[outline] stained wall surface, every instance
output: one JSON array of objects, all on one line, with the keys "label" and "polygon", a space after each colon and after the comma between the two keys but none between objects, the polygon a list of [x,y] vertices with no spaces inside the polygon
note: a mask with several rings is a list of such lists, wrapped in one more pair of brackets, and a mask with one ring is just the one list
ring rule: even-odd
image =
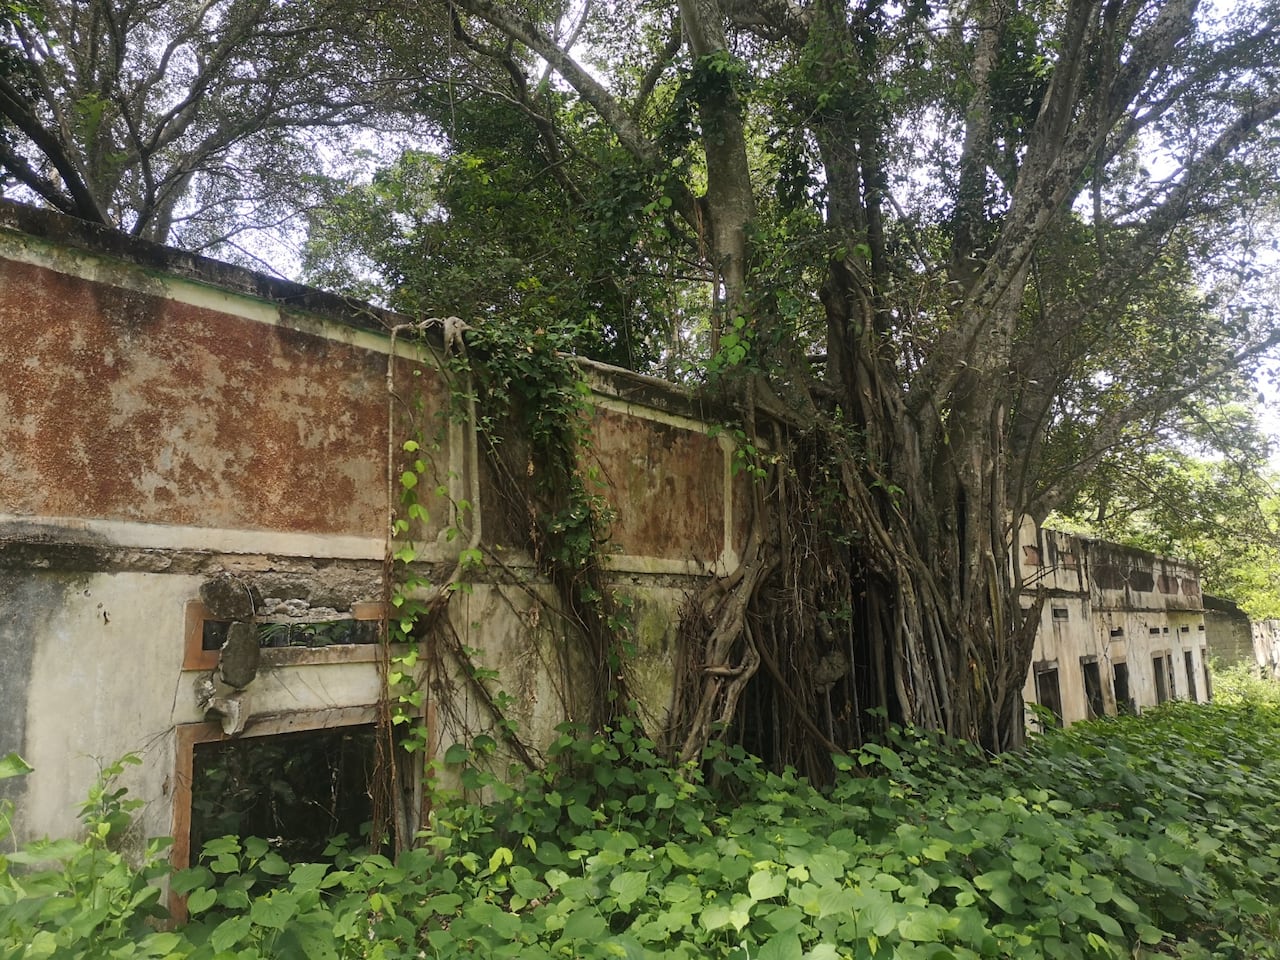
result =
[{"label": "stained wall surface", "polygon": [[[245,590],[268,633],[382,618],[389,523],[399,474],[421,456],[426,519],[411,529],[422,579],[438,585],[451,576],[464,550],[481,549],[487,562],[467,571],[468,588],[449,594],[448,634],[497,679],[487,687],[456,671],[421,677],[434,749],[493,728],[493,695],[535,750],[551,740],[558,722],[583,716],[584,703],[558,594],[523,548],[528,518],[504,496],[501,472],[486,455],[465,402],[469,389],[443,364],[443,336],[406,344],[403,317],[21,207],[0,203],[0,754],[16,750],[37,768],[32,776],[0,782],[0,790],[20,803],[19,836],[74,834],[74,812],[102,765],[130,751],[143,757],[122,783],[145,802],[137,835],[175,835],[181,856],[188,824],[194,744],[368,723],[376,718],[383,689],[374,646],[262,648],[248,683],[227,684],[219,639],[226,618],[205,604],[205,590],[228,577]],[[733,443],[711,426],[726,419],[668,383],[583,361],[591,393],[590,445],[584,462],[613,516],[604,562],[612,587],[627,602],[636,642],[626,681],[656,727],[668,708],[680,607],[707,579],[734,570],[744,542],[749,481],[732,473]],[[1153,655],[1170,657],[1169,695],[1204,697],[1193,685],[1203,669],[1202,607],[1195,570],[1156,557],[1033,528],[1013,551],[1027,597],[1046,596],[1026,698],[1034,701],[1052,676],[1066,722],[1090,715],[1086,664],[1101,678],[1100,712],[1116,712],[1115,665],[1127,665],[1130,698],[1140,708],[1159,698]],[[421,448],[407,455],[405,438],[418,438]]]},{"label": "stained wall surface", "polygon": [[[381,616],[388,523],[408,436],[423,440],[425,521],[412,529],[422,578],[437,584],[450,575],[462,550],[498,543],[509,521],[484,478],[477,431],[455,402],[467,389],[445,375],[440,335],[424,345],[390,337],[404,318],[27,209],[0,203],[0,754],[16,750],[36,772],[2,787],[20,805],[20,837],[75,833],[75,811],[102,765],[132,751],[144,762],[127,770],[124,785],[145,802],[138,836],[182,833],[193,743],[371,722],[382,690],[374,648],[262,649],[256,675],[240,690],[223,683],[218,649],[206,649],[205,622],[221,622],[201,601],[201,588],[225,573],[251,593],[259,618],[277,628]],[[617,590],[627,597],[638,629],[630,687],[656,721],[666,712],[678,609],[703,580],[734,565],[734,507],[727,446],[678,390],[622,371],[588,364],[583,372],[592,386],[591,460],[615,518],[606,563]],[[517,543],[494,563],[468,571],[469,588],[452,595],[447,616],[453,634],[483,668],[497,670],[509,713],[534,747],[551,740],[555,724],[582,714],[572,677],[566,681],[559,599]],[[493,725],[474,688],[452,676],[435,679],[426,704],[439,745]]]},{"label": "stained wall surface", "polygon": [[1204,598],[1205,606],[1205,621],[1209,656],[1222,666],[1241,664],[1252,665],[1260,662],[1256,654],[1253,627],[1248,616],[1233,602],[1206,594]]},{"label": "stained wall surface", "polygon": [[1207,647],[1204,604],[1195,567],[1135,549],[1027,524],[1020,532],[1020,548],[1016,553],[1023,584],[1024,608],[1038,595],[1045,597],[1030,674],[1023,692],[1027,703],[1053,702],[1062,723],[1153,706],[1170,698],[1205,701],[1212,695],[1206,663]]}]

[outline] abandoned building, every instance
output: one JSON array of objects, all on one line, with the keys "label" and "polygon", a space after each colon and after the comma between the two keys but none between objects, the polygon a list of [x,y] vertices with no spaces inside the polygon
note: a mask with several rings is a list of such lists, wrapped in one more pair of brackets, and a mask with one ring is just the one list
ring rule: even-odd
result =
[{"label": "abandoned building", "polygon": [[[377,635],[386,600],[391,470],[399,479],[405,438],[420,438],[425,492],[413,537],[424,578],[440,584],[475,545],[511,548],[449,599],[448,617],[460,648],[478,650],[478,666],[500,672],[509,714],[534,743],[550,740],[556,723],[582,715],[582,684],[563,683],[554,636],[562,630],[553,589],[535,573],[477,455],[475,420],[454,411],[440,344],[387,334],[401,319],[341,299],[19,206],[0,203],[0,755],[17,750],[36,773],[0,784],[20,804],[22,836],[68,835],[100,763],[137,753],[121,784],[144,801],[138,833],[176,837],[178,861],[186,859],[193,815],[214,829],[228,813],[226,784],[199,785],[234,768],[279,769],[306,750],[345,768],[365,763],[382,690]],[[607,574],[629,597],[637,647],[629,683],[644,710],[665,711],[676,608],[702,579],[733,568],[739,543],[730,447],[686,394],[658,381],[586,363],[594,412],[592,457],[615,511]],[[432,687],[420,705],[437,745],[486,729],[485,705],[460,681],[455,692]],[[419,797],[404,804],[408,829],[422,808]],[[284,779],[280,790],[293,794],[307,786]],[[333,808],[334,824],[359,819]]]},{"label": "abandoned building", "polygon": [[[411,338],[402,318],[321,292],[129,238],[46,212],[0,202],[0,755],[17,750],[36,770],[0,786],[20,806],[19,838],[74,833],[76,810],[104,763],[131,752],[142,760],[121,781],[141,801],[139,836],[173,835],[179,864],[201,839],[233,828],[292,838],[289,808],[303,795],[325,835],[356,830],[367,817],[372,739],[387,685],[377,637],[390,598],[388,533],[402,469],[419,470],[423,497],[411,536],[425,579],[440,585],[482,545],[501,560],[474,566],[446,606],[449,635],[501,679],[505,711],[534,744],[547,742],[557,722],[583,715],[582,692],[560,659],[558,597],[521,548],[520,517],[503,508],[497,479],[478,451],[476,412],[445,358],[446,329]],[[700,583],[733,569],[744,543],[744,478],[734,475],[732,441],[712,425],[721,421],[682,390],[651,378],[583,362],[591,393],[591,465],[614,512],[606,576],[629,600],[636,646],[627,677],[643,711],[659,721],[667,709],[679,606]],[[1148,554],[1044,530],[1027,535],[1018,562],[1028,598],[1046,596],[1027,696],[1065,721],[1152,705],[1170,697],[1207,698],[1204,611],[1195,570]],[[484,692],[461,676],[421,673],[423,697],[407,700],[429,732],[429,752],[492,727]],[[421,777],[406,777],[396,814],[412,830],[422,815]],[[269,781],[275,798],[238,797],[255,779]]]},{"label": "abandoned building", "polygon": [[1020,570],[1027,599],[1042,593],[1044,599],[1031,670],[1024,689],[1024,700],[1044,707],[1061,723],[1139,710],[1175,698],[1202,702],[1210,698],[1205,610],[1196,568],[1132,548],[1047,529],[1024,532]]}]

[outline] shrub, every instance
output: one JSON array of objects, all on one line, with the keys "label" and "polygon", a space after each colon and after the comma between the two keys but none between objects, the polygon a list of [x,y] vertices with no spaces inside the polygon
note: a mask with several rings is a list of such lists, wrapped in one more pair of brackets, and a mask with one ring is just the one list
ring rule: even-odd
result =
[{"label": "shrub", "polygon": [[87,811],[88,839],[38,846],[0,863],[0,957],[330,958],[489,957],[718,957],[727,960],[823,960],[827,958],[1127,957],[1256,958],[1280,956],[1280,926],[1270,905],[1280,897],[1280,713],[1267,702],[1205,705],[1173,703],[1138,717],[1093,722],[1040,736],[1021,754],[988,759],[969,745],[896,729],[887,742],[837,760],[842,775],[831,789],[819,790],[789,772],[773,773],[735,748],[714,748],[700,766],[670,767],[628,720],[599,738],[563,733],[547,769],[513,786],[500,783],[470,762],[488,753],[488,741],[448,752],[469,788],[485,787],[496,799],[484,805],[458,800],[440,809],[432,833],[398,862],[333,847],[331,864],[288,864],[263,840],[227,837],[206,844],[203,863],[170,879],[187,898],[191,921],[172,933],[152,930],[160,844],[140,870],[129,870],[108,848],[127,802],[106,783]]}]

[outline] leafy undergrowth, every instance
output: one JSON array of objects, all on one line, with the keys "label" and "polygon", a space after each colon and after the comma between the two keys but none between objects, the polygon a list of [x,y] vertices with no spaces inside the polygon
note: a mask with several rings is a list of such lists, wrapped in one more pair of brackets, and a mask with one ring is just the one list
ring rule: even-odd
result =
[{"label": "leafy undergrowth", "polygon": [[1215,663],[1212,670],[1213,697],[1216,702],[1232,705],[1250,703],[1280,708],[1280,683],[1260,677],[1258,667],[1251,663],[1240,663],[1227,666]]},{"label": "leafy undergrowth", "polygon": [[[172,878],[187,897],[192,920],[178,931],[158,932],[146,921],[160,897],[149,881],[160,867],[129,871],[105,842],[120,819],[120,796],[106,789],[89,806],[90,840],[25,851],[7,862],[31,864],[57,856],[60,868],[13,873],[0,857],[0,957],[382,958],[437,957],[665,957],[800,960],[804,958],[1137,957],[1280,957],[1280,797],[1280,713],[1264,704],[1207,705],[1171,704],[1138,718],[1092,723],[1040,738],[1025,753],[990,762],[963,744],[942,744],[909,730],[844,762],[839,783],[824,792],[730,751],[708,758],[709,777],[666,767],[624,721],[607,739],[561,739],[553,768],[515,790],[488,782],[498,799],[488,805],[455,803],[440,813],[435,834],[400,862],[336,851],[335,864],[287,864],[262,841],[225,838],[207,845],[205,864]],[[471,770],[472,787],[487,778]]]}]

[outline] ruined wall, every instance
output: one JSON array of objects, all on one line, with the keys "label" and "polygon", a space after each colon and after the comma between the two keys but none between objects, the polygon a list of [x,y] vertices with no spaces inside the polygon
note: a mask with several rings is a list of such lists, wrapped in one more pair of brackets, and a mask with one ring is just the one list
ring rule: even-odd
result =
[{"label": "ruined wall", "polygon": [[[501,540],[501,517],[483,495],[474,425],[449,415],[451,389],[435,348],[397,344],[392,399],[387,386],[392,327],[404,320],[364,306],[13,205],[0,206],[0,752],[19,751],[37,771],[3,786],[20,803],[20,836],[68,834],[100,763],[136,751],[144,760],[124,783],[145,802],[139,835],[184,834],[194,759],[202,744],[373,722],[381,689],[375,651],[362,624],[381,616],[388,512],[388,460],[405,434],[428,431],[434,442],[425,489],[441,488],[426,525],[416,530],[423,575],[439,583],[465,546]],[[614,585],[630,602],[639,649],[629,678],[649,715],[660,721],[666,709],[678,608],[704,578],[734,565],[736,525],[728,443],[715,437],[693,401],[665,384],[587,364],[595,409],[591,455],[617,517],[606,563]],[[574,682],[557,597],[520,549],[477,571],[449,603],[448,626],[509,697],[508,713],[535,748],[551,739],[553,726],[574,714]],[[217,609],[208,584],[229,573],[253,601],[252,668],[239,687],[225,683],[219,653],[237,616]],[[427,705],[437,747],[492,725],[463,679],[447,672],[433,678]],[[336,631],[347,637],[328,646],[271,646],[277,636],[313,638]]]},{"label": "ruined wall", "polygon": [[[37,768],[34,775],[0,784],[21,805],[20,836],[69,834],[99,765],[132,751],[144,757],[124,782],[145,803],[139,835],[175,835],[178,860],[185,859],[199,755],[217,747],[330,729],[355,730],[375,721],[383,685],[368,627],[384,615],[386,533],[403,438],[429,435],[429,519],[415,529],[421,575],[438,586],[470,544],[490,554],[448,602],[447,633],[497,677],[483,682],[536,753],[560,721],[582,717],[583,690],[559,598],[522,547],[527,518],[504,509],[498,481],[481,452],[475,425],[452,401],[470,392],[442,365],[440,344],[392,346],[391,329],[405,320],[360,304],[0,202],[0,753],[16,750]],[[733,570],[744,543],[746,480],[732,475],[732,443],[710,427],[724,417],[664,382],[585,362],[593,409],[587,461],[615,515],[603,560],[613,588],[627,603],[637,646],[626,679],[656,729],[667,711],[679,607],[707,578]],[[1201,606],[1195,571],[1149,555],[1033,528],[1014,552],[1027,595],[1047,595],[1026,698],[1036,700],[1052,677],[1058,709],[1066,721],[1118,710],[1114,671],[1124,664],[1135,706],[1157,702],[1153,652],[1170,656],[1169,695],[1197,697],[1179,659],[1187,653],[1202,672]],[[495,728],[485,698],[454,665],[422,679],[435,749]],[[253,626],[238,627],[237,590],[249,598]],[[1089,675],[1100,678],[1091,706]],[[405,800],[411,818],[422,797]]]},{"label": "ruined wall", "polygon": [[1254,659],[1264,677],[1280,680],[1280,620],[1266,620],[1251,624],[1251,630]]},{"label": "ruined wall", "polygon": [[1242,663],[1253,666],[1257,664],[1252,626],[1248,617],[1234,602],[1208,595],[1204,595],[1206,636],[1209,655],[1224,667]]},{"label": "ruined wall", "polygon": [[1024,699],[1043,704],[1057,695],[1056,711],[1065,723],[1154,705],[1168,698],[1206,701],[1211,693],[1205,664],[1207,643],[1204,610],[1197,571],[1191,566],[1139,550],[1056,531],[1028,526],[1021,532],[1019,557],[1027,600],[1041,591],[1046,597]]}]

